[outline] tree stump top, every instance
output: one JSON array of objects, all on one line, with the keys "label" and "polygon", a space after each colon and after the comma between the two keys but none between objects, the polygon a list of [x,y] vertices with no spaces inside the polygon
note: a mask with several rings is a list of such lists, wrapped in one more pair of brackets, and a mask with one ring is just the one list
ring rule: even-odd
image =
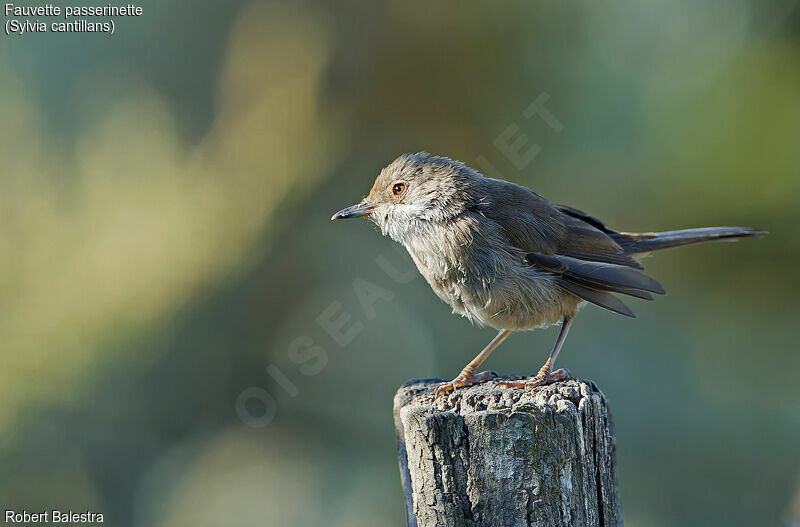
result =
[{"label": "tree stump top", "polygon": [[401,473],[405,492],[409,525],[417,527],[438,526],[560,526],[583,525],[618,526],[622,524],[615,474],[613,433],[605,397],[593,382],[572,379],[529,390],[500,388],[493,381],[457,390],[447,396],[433,397],[439,379],[410,381],[401,387],[394,399],[394,413]]},{"label": "tree stump top", "polygon": [[570,379],[533,389],[506,389],[491,381],[468,387],[458,389],[446,396],[434,397],[435,388],[443,381],[439,379],[415,379],[407,382],[397,391],[394,400],[394,410],[405,407],[422,407],[431,412],[442,411],[452,411],[464,416],[477,412],[493,411],[505,413],[520,412],[531,413],[532,408],[550,408],[555,411],[564,410],[570,405],[577,410],[583,399],[595,396],[604,399],[603,395],[593,381]]}]

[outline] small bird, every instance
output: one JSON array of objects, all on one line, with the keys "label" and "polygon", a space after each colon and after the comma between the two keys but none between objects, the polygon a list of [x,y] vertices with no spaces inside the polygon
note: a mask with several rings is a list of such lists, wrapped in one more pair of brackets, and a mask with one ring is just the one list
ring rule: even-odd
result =
[{"label": "small bird", "polygon": [[567,369],[552,369],[578,309],[587,302],[629,317],[636,317],[615,293],[652,301],[652,294],[665,294],[663,286],[643,273],[639,260],[653,251],[695,243],[762,235],[765,231],[741,227],[710,227],[655,233],[633,233],[613,231],[601,221],[573,207],[556,204],[525,187],[502,180],[489,178],[458,161],[422,152],[402,155],[381,171],[368,195],[359,203],[333,214],[332,220],[367,216],[383,233],[404,246],[433,291],[457,313],[479,325],[489,325],[500,332],[452,381],[440,384],[437,395],[494,378],[494,372],[475,373],[477,368],[512,331],[529,330],[561,323],[560,333],[548,358],[534,378],[497,381],[504,387],[533,388],[569,377]]}]

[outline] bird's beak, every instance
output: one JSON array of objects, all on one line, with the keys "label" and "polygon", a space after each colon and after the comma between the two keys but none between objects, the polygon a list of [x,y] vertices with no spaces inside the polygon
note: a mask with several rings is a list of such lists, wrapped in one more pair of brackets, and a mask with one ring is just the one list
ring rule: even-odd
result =
[{"label": "bird's beak", "polygon": [[343,219],[367,216],[377,206],[371,203],[363,202],[356,205],[351,206],[339,211],[332,216],[331,220]]}]

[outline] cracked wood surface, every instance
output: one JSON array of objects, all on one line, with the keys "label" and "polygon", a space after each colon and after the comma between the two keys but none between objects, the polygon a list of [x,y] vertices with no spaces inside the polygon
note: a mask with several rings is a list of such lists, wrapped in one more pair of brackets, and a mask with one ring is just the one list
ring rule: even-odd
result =
[{"label": "cracked wood surface", "polygon": [[593,382],[570,379],[532,390],[498,388],[492,381],[462,389],[434,400],[433,392],[440,380],[413,380],[402,386],[393,400],[401,477],[405,494],[409,527],[558,526],[623,526],[615,473],[615,448],[611,419],[604,396]]}]

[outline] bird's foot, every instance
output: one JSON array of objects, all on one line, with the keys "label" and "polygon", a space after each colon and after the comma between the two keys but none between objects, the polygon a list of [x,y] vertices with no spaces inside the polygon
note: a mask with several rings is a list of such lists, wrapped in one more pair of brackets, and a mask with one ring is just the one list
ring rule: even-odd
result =
[{"label": "bird's foot", "polygon": [[441,383],[435,390],[435,397],[453,392],[455,389],[481,383],[497,377],[497,373],[493,371],[486,371],[478,373],[468,372],[462,371],[456,378],[451,381]]},{"label": "bird's foot", "polygon": [[497,381],[497,385],[506,388],[513,388],[532,389],[550,384],[573,377],[567,369],[562,368],[555,371],[545,373],[541,372],[532,378],[521,379],[517,380],[505,380]]}]

